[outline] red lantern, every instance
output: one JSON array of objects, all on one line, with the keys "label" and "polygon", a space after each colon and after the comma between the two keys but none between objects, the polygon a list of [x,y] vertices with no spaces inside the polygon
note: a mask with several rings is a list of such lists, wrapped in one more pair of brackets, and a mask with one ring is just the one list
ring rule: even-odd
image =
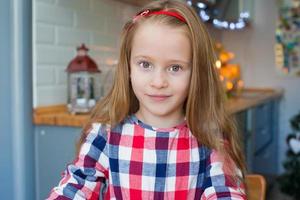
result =
[{"label": "red lantern", "polygon": [[95,87],[97,76],[101,72],[98,68],[96,63],[87,55],[89,49],[83,44],[77,48],[77,55],[69,64],[66,70],[68,73],[68,108],[71,113],[89,113],[96,103],[95,91]]}]

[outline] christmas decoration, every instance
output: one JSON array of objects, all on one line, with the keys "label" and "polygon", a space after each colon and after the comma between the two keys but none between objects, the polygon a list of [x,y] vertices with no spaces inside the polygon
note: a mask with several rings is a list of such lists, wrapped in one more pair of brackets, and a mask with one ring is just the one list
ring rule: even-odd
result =
[{"label": "christmas decoration", "polygon": [[223,84],[223,85],[228,97],[232,96],[233,91],[237,94],[240,92],[243,87],[244,84],[241,78],[240,66],[237,64],[231,64],[230,61],[235,57],[234,53],[230,52],[225,49],[221,43],[216,43],[215,45],[218,58],[216,62],[216,66],[218,69],[220,78]]},{"label": "christmas decoration", "polygon": [[89,49],[83,44],[77,48],[77,55],[69,64],[66,70],[68,74],[68,107],[69,111],[73,114],[80,113],[86,113],[90,112],[93,107],[95,106],[97,98],[95,94],[96,80],[99,73],[101,73],[101,70],[99,70],[97,65],[93,59],[87,53]]},{"label": "christmas decoration", "polygon": [[285,74],[300,75],[300,0],[280,0],[279,18],[277,23],[276,34],[276,42],[275,46],[276,64],[278,69]]},{"label": "christmas decoration", "polygon": [[199,14],[200,18],[205,22],[209,22],[213,24],[216,27],[220,29],[236,30],[245,28],[249,21],[250,15],[248,11],[242,12],[239,13],[239,18],[235,21],[230,21],[218,19],[215,15],[221,12],[220,11],[220,10],[214,8],[217,4],[221,2],[222,1],[206,1],[194,3],[195,2],[191,0],[187,0],[187,4],[195,8]]},{"label": "christmas decoration", "polygon": [[296,200],[300,200],[300,112],[290,120],[290,124],[293,130],[293,133],[289,134],[287,137],[288,150],[286,155],[287,157],[283,164],[285,171],[278,179],[281,191],[291,196]]}]

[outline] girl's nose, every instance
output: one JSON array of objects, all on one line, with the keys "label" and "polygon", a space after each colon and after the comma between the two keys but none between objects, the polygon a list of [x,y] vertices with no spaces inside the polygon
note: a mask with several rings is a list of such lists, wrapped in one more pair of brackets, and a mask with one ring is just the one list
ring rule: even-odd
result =
[{"label": "girl's nose", "polygon": [[158,71],[155,73],[154,73],[150,83],[151,86],[157,88],[163,88],[168,86],[167,76],[164,72],[159,70],[160,71]]}]

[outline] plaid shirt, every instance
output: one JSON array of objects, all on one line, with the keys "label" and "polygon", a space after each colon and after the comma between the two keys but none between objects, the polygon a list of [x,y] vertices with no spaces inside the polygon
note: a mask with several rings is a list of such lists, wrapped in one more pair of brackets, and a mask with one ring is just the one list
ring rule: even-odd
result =
[{"label": "plaid shirt", "polygon": [[[231,181],[230,176],[225,173],[222,160],[216,151],[207,148],[197,142],[197,140],[191,133],[185,122],[175,127],[168,129],[158,129],[150,126],[142,122],[133,115],[123,120],[125,121],[111,130],[103,125],[95,123],[89,133],[84,144],[82,146],[78,157],[73,164],[68,165],[62,179],[57,187],[53,188],[48,199],[135,199],[133,200],[143,199],[147,200],[154,199],[176,199],[180,200],[191,199],[199,199],[203,200],[214,199],[246,199],[243,184],[238,183]],[[236,174],[241,174],[239,169]]]}]

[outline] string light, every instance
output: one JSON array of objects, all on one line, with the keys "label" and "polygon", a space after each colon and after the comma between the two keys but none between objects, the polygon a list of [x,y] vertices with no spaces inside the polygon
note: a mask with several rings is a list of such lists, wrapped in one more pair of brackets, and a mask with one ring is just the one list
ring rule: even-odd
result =
[{"label": "string light", "polygon": [[204,10],[200,10],[200,16],[203,21],[208,21],[210,18],[206,13]]},{"label": "string light", "polygon": [[197,2],[197,6],[201,9],[205,9],[206,7],[207,6],[203,3],[199,2],[198,4]]},{"label": "string light", "polygon": [[190,6],[192,6],[192,1],[191,0],[187,0],[187,4]]},{"label": "string light", "polygon": [[[243,29],[246,25],[246,23],[250,17],[250,16],[249,12],[241,12],[237,21],[235,22],[230,22],[225,20],[213,19],[211,17],[206,11],[207,6],[203,3],[199,2],[195,5],[199,8],[199,15],[201,19],[205,22],[207,22],[211,20],[213,25],[218,28],[231,29],[229,30]],[[191,0],[187,0],[187,4],[190,6],[194,5],[193,4]]]},{"label": "string light", "polygon": [[216,66],[219,70],[221,68],[222,64],[220,60],[217,60],[216,62]]}]

